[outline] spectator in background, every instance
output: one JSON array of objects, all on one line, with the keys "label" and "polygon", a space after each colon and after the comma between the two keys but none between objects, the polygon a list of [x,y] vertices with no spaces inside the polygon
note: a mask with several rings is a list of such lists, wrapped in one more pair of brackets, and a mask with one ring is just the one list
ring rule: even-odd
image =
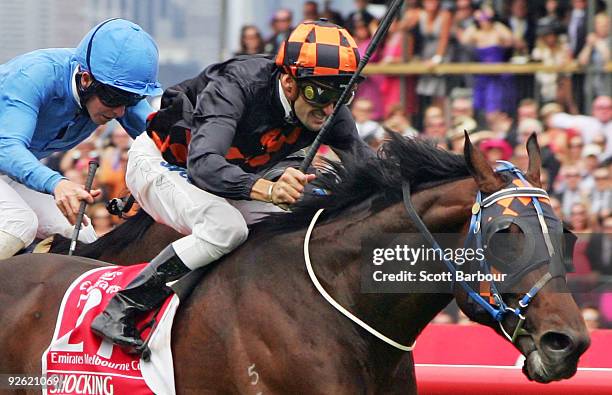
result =
[{"label": "spectator in background", "polygon": [[524,145],[517,145],[514,149],[512,155],[512,159],[510,162],[515,163],[513,164],[524,172],[527,171],[527,167],[529,166],[529,157],[527,154],[527,150]]},{"label": "spectator in background", "polygon": [[426,122],[430,119],[437,118],[444,118],[444,112],[442,108],[436,105],[431,105],[424,109],[424,122]]},{"label": "spectator in background", "polygon": [[585,44],[587,33],[587,14],[586,10],[587,6],[587,0],[571,0],[572,8],[569,19],[568,30],[568,37],[570,50],[573,58],[577,58]]},{"label": "spectator in background", "polygon": [[457,128],[453,128],[447,135],[448,149],[452,152],[459,154],[463,154],[464,150],[464,145],[465,141],[464,136],[464,131]]},{"label": "spectator in background", "polygon": [[[556,66],[563,66],[568,64],[571,60],[569,52],[569,48],[565,41],[559,36],[560,26],[554,23],[546,22],[538,26],[537,33],[538,38],[536,46],[532,52],[532,59],[541,62],[545,65]],[[541,101],[544,102],[556,102],[563,105],[569,109],[570,113],[576,113],[577,109],[572,97],[570,76],[565,73],[559,73],[537,72],[535,78],[539,84]]]},{"label": "spectator in background", "polygon": [[71,169],[75,169],[79,170],[86,169],[87,171],[89,161],[99,159],[99,153],[96,149],[95,139],[93,137],[89,137],[78,145],[78,146],[66,152],[60,162],[60,172],[64,173]]},{"label": "spectator in background", "polygon": [[600,166],[599,159],[602,152],[600,147],[594,144],[589,144],[584,146],[582,152],[581,168],[583,176],[583,179],[581,183],[581,190],[590,192],[595,186],[595,181],[593,176],[593,172]]},{"label": "spectator in background", "polygon": [[563,222],[564,220],[564,216],[562,211],[562,207],[561,203],[559,199],[553,196],[550,196],[550,204],[553,211],[557,218]]},{"label": "spectator in background", "polygon": [[[569,19],[568,26],[568,41],[573,60],[577,59],[585,44],[587,33],[587,0],[572,0],[572,8]],[[585,101],[584,90],[585,78],[584,74],[578,73],[572,74],[572,86],[579,112],[584,112],[584,99]]]},{"label": "spectator in background", "polygon": [[550,145],[551,143],[549,136],[543,133],[544,131],[542,123],[536,119],[526,118],[521,120],[518,126],[517,131],[518,134],[516,147],[524,147],[531,134],[536,133],[540,146],[542,166],[548,173],[551,179],[554,180],[560,170],[561,164],[554,154],[554,151]]},{"label": "spectator in background", "polygon": [[399,103],[394,106],[390,108],[389,113],[387,117],[384,122],[383,126],[389,131],[398,133],[405,137],[414,137],[419,134],[417,130],[413,128],[408,118],[402,109],[401,103],[400,105]]},{"label": "spectator in background", "polygon": [[451,126],[453,127],[447,132],[447,140],[448,146],[451,151],[459,154],[463,154],[464,142],[464,133],[467,132],[470,136],[476,131],[478,126],[476,122],[472,117],[463,115],[458,115],[453,117]]},{"label": "spectator in background", "polygon": [[571,216],[574,204],[580,203],[586,200],[586,196],[579,188],[581,177],[579,169],[574,166],[566,166],[561,169],[561,173],[563,177],[563,185],[558,195],[559,200],[561,201],[561,205],[564,218],[568,218],[571,222]]},{"label": "spectator in background", "polygon": [[552,122],[552,115],[563,112],[563,108],[558,104],[553,102],[554,103],[548,103],[542,106],[539,112],[539,116],[544,125],[546,129],[550,129],[555,128]]},{"label": "spectator in background", "polygon": [[564,164],[579,166],[581,165],[582,154],[584,146],[584,142],[583,138],[579,135],[574,135],[568,139],[568,145],[567,154],[564,160]]},{"label": "spectator in background", "polygon": [[610,22],[610,17],[604,13],[600,13],[595,16],[594,23],[594,31],[587,36],[585,45],[578,56],[579,63],[585,66],[591,65],[596,72],[593,74],[588,74],[585,83],[586,83],[585,90],[590,88],[596,96],[604,95],[611,96],[612,79],[610,73],[605,70],[606,64],[611,60],[610,51],[610,47],[611,43],[609,38]]},{"label": "spectator in background", "polygon": [[562,27],[563,31],[558,32],[562,34],[566,33],[567,25],[565,19],[564,10],[560,5],[558,0],[546,0],[545,5],[545,15],[541,17],[538,21],[538,25],[543,24],[547,24],[551,23],[556,24]]},{"label": "spectator in background", "polygon": [[373,119],[374,107],[374,103],[368,99],[362,98],[354,101],[351,109],[353,117],[355,121],[359,137],[372,147],[377,148],[384,138],[385,132],[382,126]]},{"label": "spectator in background", "polygon": [[[452,18],[450,33],[450,61],[460,63],[474,62],[475,57],[472,48],[463,44],[462,39],[463,33],[467,28],[475,23],[474,14],[474,10],[471,0],[456,0],[455,9]],[[456,76],[450,76],[452,82],[449,84],[451,85],[450,92],[455,87],[470,87],[474,84],[472,75],[458,75]]]},{"label": "spectator in background", "polygon": [[473,102],[470,97],[461,96],[452,100],[451,105],[451,122],[454,123],[457,117],[462,117],[460,116],[474,118]]},{"label": "spectator in background", "polygon": [[[506,48],[512,44],[512,35],[509,29],[501,23],[494,21],[493,10],[487,6],[475,11],[476,24],[465,30],[462,40],[464,44],[476,47],[476,58],[483,63],[500,63],[506,60]],[[474,82],[474,108],[480,117],[483,112],[489,127],[499,113],[504,110],[512,94],[508,90],[508,76],[500,75],[476,75]]]},{"label": "spectator in background", "polygon": [[324,0],[324,8],[322,14],[321,12],[321,17],[328,19],[332,23],[336,24],[340,26],[344,26],[345,22],[341,14],[336,10],[331,7],[332,0]]},{"label": "spectator in background", "polygon": [[318,4],[316,1],[308,0],[303,3],[303,21],[315,21],[319,19],[320,15],[319,16]]},{"label": "spectator in background", "polygon": [[[440,0],[423,0],[423,8],[419,11],[417,24],[422,43],[419,54],[422,61],[427,65],[432,67],[448,60],[448,47],[450,36],[450,29],[452,21],[452,16],[449,10],[441,6]],[[418,94],[422,96],[426,105],[432,103],[443,106],[445,102],[445,98],[447,93],[445,77],[441,76],[427,75],[421,75],[418,80],[416,90]]]},{"label": "spectator in background", "polygon": [[106,199],[121,197],[128,193],[128,189],[125,182],[125,175],[127,167],[127,154],[131,144],[131,140],[124,129],[119,125],[112,131],[111,138],[111,144],[102,152],[100,163],[100,168],[98,172],[98,181],[103,189]]},{"label": "spectator in background", "polygon": [[611,181],[609,169],[606,167],[599,167],[593,171],[594,187],[590,196],[591,208],[591,213],[598,216],[604,213],[608,213],[612,212],[612,186],[610,182]]},{"label": "spectator in background", "polygon": [[246,25],[242,27],[240,37],[240,50],[234,55],[250,55],[262,53],[264,52],[264,43],[261,34],[259,30],[256,26],[252,25]]},{"label": "spectator in background", "polygon": [[523,98],[519,103],[517,111],[517,119],[519,122],[524,119],[530,118],[531,119],[538,119],[539,106],[537,101],[531,98]]},{"label": "spectator in background", "polygon": [[[526,0],[512,0],[510,4],[510,17],[505,21],[512,33],[512,46],[507,52],[507,57],[511,62],[518,63],[527,63],[535,44],[536,34],[536,19],[533,17],[534,13],[529,12],[528,5]],[[513,93],[519,98],[528,97],[533,95],[535,82],[533,76],[528,74],[519,74],[507,82],[512,84]],[[510,107],[505,110],[512,114],[515,111]],[[511,101],[516,100],[512,96]]]},{"label": "spectator in background", "polygon": [[358,22],[364,24],[370,32],[370,36],[372,35],[375,29],[374,25],[376,22],[375,18],[367,9],[369,1],[367,0],[355,0],[354,2],[356,10],[349,14],[346,20],[346,27],[355,37],[356,33],[355,29]]},{"label": "spectator in background", "polygon": [[590,223],[589,217],[589,213],[587,207],[584,203],[580,202],[572,203],[569,214],[571,230],[576,233],[592,233],[592,229]]},{"label": "spectator in background", "polygon": [[[404,40],[408,40],[406,44],[408,48],[407,54],[408,60],[412,57],[414,49],[414,44],[413,37],[407,35],[400,29],[401,23],[396,19],[390,26],[386,41],[382,50],[381,59],[380,63],[387,64],[400,63],[404,61],[403,56]],[[397,103],[401,103],[401,95],[402,83],[399,77],[387,75],[383,77],[380,88],[381,96],[386,117],[390,111]],[[404,77],[405,83],[406,106],[402,111],[409,117],[418,112],[418,103],[415,89],[416,85],[415,77],[409,76]],[[409,11],[402,18],[409,18]]]},{"label": "spectator in background", "polygon": [[538,114],[539,106],[537,101],[532,98],[525,98],[520,100],[519,104],[518,104],[516,116],[506,136],[506,140],[514,147],[517,143],[518,133],[517,134],[518,125],[525,119],[538,119]]},{"label": "spectator in background", "polygon": [[445,121],[443,117],[434,116],[436,117],[430,117],[425,120],[423,133],[421,137],[435,142],[439,144],[444,144],[446,139],[447,131],[447,126]]},{"label": "spectator in background", "polygon": [[591,266],[592,270],[604,275],[612,275],[612,215],[609,214],[600,220],[600,228],[597,233],[593,234],[589,240],[587,248],[587,253]]},{"label": "spectator in background", "polygon": [[504,111],[499,111],[495,117],[491,118],[491,122],[490,127],[491,131],[495,132],[499,137],[505,138],[511,130],[514,122],[514,119],[508,113]]},{"label": "spectator in background", "polygon": [[536,38],[536,24],[529,14],[526,0],[511,0],[510,16],[507,21],[507,25],[510,29],[512,33],[513,42],[512,46],[513,50],[513,56],[519,56],[526,57],[530,54],[534,47]]},{"label": "spectator in background", "polygon": [[271,22],[271,28],[274,34],[269,38],[264,47],[265,53],[272,54],[276,54],[282,42],[286,40],[293,29],[292,25],[293,19],[293,15],[291,11],[287,9],[278,9],[275,13]]},{"label": "spectator in background", "polygon": [[96,203],[88,208],[88,214],[91,219],[91,222],[96,233],[99,237],[111,231],[114,227],[111,216],[103,203]]},{"label": "spectator in background", "polygon": [[497,166],[496,160],[501,160],[508,161],[512,156],[513,152],[512,148],[505,140],[501,139],[489,139],[481,142],[478,148],[482,151],[490,165],[493,167]]},{"label": "spectator in background", "polygon": [[592,116],[580,115],[573,115],[565,113],[557,113],[551,116],[550,122],[553,127],[565,129],[573,129],[579,132],[587,144],[591,143],[596,136],[602,134],[605,136],[607,143],[604,154],[604,158],[612,155],[612,98],[609,96],[600,96],[595,98],[592,104]]},{"label": "spectator in background", "polygon": [[[375,75],[369,75],[364,81],[360,83],[356,91],[355,100],[363,98],[369,99],[374,107],[372,115],[373,119],[380,120],[384,118],[385,113],[383,96],[381,96],[381,87],[385,80],[385,76]],[[353,36],[357,44],[360,55],[363,56],[371,41],[371,33],[365,21],[356,17],[353,26]],[[372,63],[378,62],[381,58],[382,52],[380,48],[369,58]]]}]

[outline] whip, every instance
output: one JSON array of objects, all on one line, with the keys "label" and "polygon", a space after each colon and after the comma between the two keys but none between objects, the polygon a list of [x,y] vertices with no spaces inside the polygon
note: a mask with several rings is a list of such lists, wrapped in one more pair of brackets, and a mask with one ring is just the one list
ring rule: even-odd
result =
[{"label": "whip", "polygon": [[[78,237],[82,223],[83,218],[87,204],[88,203],[84,200],[80,202],[80,206],[72,236],[69,250],[68,255],[72,256],[75,250]],[[88,168],[88,174],[85,186],[86,191],[89,193],[91,189],[96,171],[99,165],[98,161],[90,161]]]},{"label": "whip", "polygon": [[315,156],[321,144],[324,137],[327,133],[332,122],[342,106],[346,101],[353,87],[357,81],[362,71],[375,51],[387,32],[395,16],[401,7],[403,0],[394,0],[383,18],[364,54],[360,61],[357,69],[351,78],[348,84],[342,93],[332,113],[324,123],[321,129],[300,166],[300,171],[305,173]]}]

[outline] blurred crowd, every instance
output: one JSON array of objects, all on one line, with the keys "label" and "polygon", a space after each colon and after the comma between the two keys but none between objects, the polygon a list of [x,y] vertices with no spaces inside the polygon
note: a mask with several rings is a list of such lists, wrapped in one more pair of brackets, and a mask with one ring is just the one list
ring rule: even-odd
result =
[{"label": "blurred crowd", "polygon": [[76,147],[65,153],[58,153],[44,159],[46,165],[60,172],[70,180],[84,185],[87,177],[89,161],[96,160],[99,164],[94,181],[93,187],[102,189],[102,195],[97,198],[95,203],[87,207],[87,214],[91,221],[97,234],[101,236],[113,229],[116,225],[122,221],[119,217],[110,215],[106,208],[106,202],[112,198],[125,196],[129,191],[125,183],[125,176],[127,161],[127,153],[133,140],[118,122],[112,121],[105,125],[99,126],[91,136]]},{"label": "blurred crowd", "polygon": [[[579,302],[591,316],[595,314],[598,325],[612,326],[612,294],[604,293],[605,282],[612,278],[612,123],[611,75],[603,68],[610,60],[610,10],[605,10],[605,2],[598,0],[596,10],[587,10],[587,0],[487,1],[406,0],[403,12],[393,23],[385,40],[370,61],[385,64],[411,62],[423,62],[431,66],[447,62],[512,63],[541,62],[548,65],[561,65],[576,61],[591,72],[571,74],[539,72],[534,75],[425,75],[404,77],[371,75],[360,86],[351,107],[361,137],[375,150],[392,133],[432,140],[441,148],[462,154],[465,130],[494,167],[496,160],[509,160],[522,169],[527,165],[526,139],[533,133],[537,134],[543,157],[542,183],[550,193],[553,207],[566,225],[580,236],[574,256],[576,271],[572,278]],[[88,213],[99,235],[109,232],[119,221],[107,212],[103,202],[127,194],[124,178],[127,155],[131,140],[120,125],[112,123],[102,127],[89,139],[64,155],[52,157],[46,163],[73,180],[84,183],[89,160],[95,158],[101,163],[95,182],[104,192],[100,202],[89,207]],[[324,17],[351,31],[363,55],[380,21],[370,10],[368,0],[355,0],[353,10],[344,14],[334,9],[332,1],[304,1],[301,19],[287,9],[277,9],[270,21],[271,35],[265,38],[254,24],[242,27],[239,55],[264,53],[274,54],[298,22]]]}]

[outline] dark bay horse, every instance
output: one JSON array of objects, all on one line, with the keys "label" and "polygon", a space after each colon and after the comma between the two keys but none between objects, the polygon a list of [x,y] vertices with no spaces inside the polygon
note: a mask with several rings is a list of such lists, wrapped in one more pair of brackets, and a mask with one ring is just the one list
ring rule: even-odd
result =
[{"label": "dark bay horse", "polygon": [[[303,201],[291,214],[275,217],[253,230],[248,241],[215,265],[180,308],[175,319],[172,343],[177,394],[229,393],[370,394],[417,393],[411,354],[389,346],[358,326],[330,306],[314,288],[304,266],[303,246],[305,227],[319,208],[326,209],[310,240],[310,258],[320,282],[336,301],[381,333],[402,344],[411,345],[430,320],[455,297],[462,310],[474,320],[502,334],[497,322],[484,310],[470,301],[464,289],[455,286],[453,294],[361,293],[360,268],[364,256],[360,244],[378,240],[381,234],[415,232],[402,201],[401,182],[410,181],[414,207],[432,233],[467,233],[476,192],[493,193],[506,187],[510,181],[492,171],[482,154],[466,139],[465,159],[416,140],[395,139],[386,145],[379,159],[363,164],[356,158],[349,160],[330,177],[319,180],[330,192],[329,197]],[[40,373],[40,359],[51,338],[59,303],[66,288],[80,273],[104,263],[85,258],[46,254],[31,254],[0,261],[0,373]],[[514,344],[526,358],[524,372],[529,379],[544,382],[568,378],[575,374],[579,356],[587,349],[590,340],[579,310],[566,289],[565,279],[557,276],[545,284],[527,309],[524,330]],[[530,161],[527,179],[539,187],[540,154],[534,137],[527,143]],[[548,269],[540,264],[521,278],[519,284],[529,289]],[[516,306],[521,294],[504,294],[507,304]],[[506,317],[503,324],[513,328],[516,319]],[[445,266],[430,267],[432,273],[444,273]],[[136,243],[144,243],[148,233],[145,228]],[[143,257],[155,254],[141,251]]]}]

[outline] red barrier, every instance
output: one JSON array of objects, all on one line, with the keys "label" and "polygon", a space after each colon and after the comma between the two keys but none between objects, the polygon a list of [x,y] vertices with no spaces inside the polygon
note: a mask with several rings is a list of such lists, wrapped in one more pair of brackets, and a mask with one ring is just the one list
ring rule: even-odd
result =
[{"label": "red barrier", "polygon": [[414,353],[419,394],[480,394],[499,395],[536,393],[541,394],[572,394],[579,395],[612,394],[612,355],[609,351],[609,347],[612,342],[612,330],[599,330],[591,332],[591,346],[581,358],[577,374],[569,380],[547,384],[540,384],[529,381],[522,372],[522,356],[512,345],[489,328],[477,325],[429,325],[418,339]]}]

